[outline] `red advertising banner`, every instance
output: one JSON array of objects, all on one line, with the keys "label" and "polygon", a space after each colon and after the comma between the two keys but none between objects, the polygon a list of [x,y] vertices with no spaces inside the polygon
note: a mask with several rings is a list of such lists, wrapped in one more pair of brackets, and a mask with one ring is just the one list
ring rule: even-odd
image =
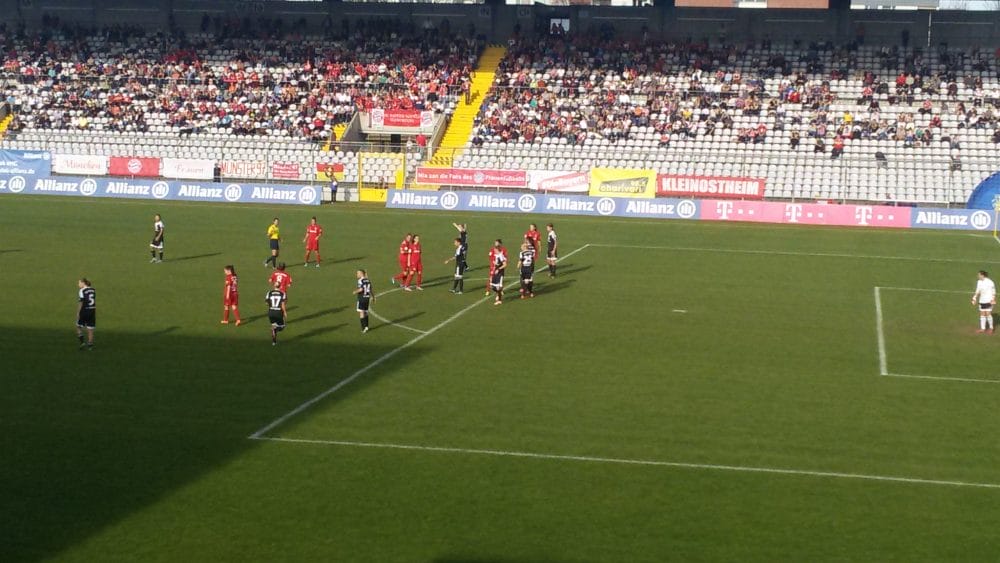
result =
[{"label": "red advertising banner", "polygon": [[759,200],[764,198],[766,180],[761,178],[680,175],[660,174],[657,178],[657,195],[672,197],[696,197],[738,199],[752,199]]},{"label": "red advertising banner", "polygon": [[265,160],[224,160],[219,162],[221,177],[226,178],[257,179],[266,179],[268,172],[268,166]]},{"label": "red advertising banner", "polygon": [[439,168],[418,167],[416,175],[416,183],[421,184],[458,186],[467,187],[484,187],[523,188],[527,187],[528,180],[526,170],[471,169]]},{"label": "red advertising banner", "polygon": [[110,157],[109,175],[118,176],[143,177],[159,177],[160,173],[160,158],[134,157]]},{"label": "red advertising banner", "polygon": [[433,125],[433,111],[380,109],[376,108],[371,111],[370,116],[370,126],[376,128],[388,127],[399,128],[415,128],[428,127]]},{"label": "red advertising banner", "polygon": [[275,179],[291,179],[293,180],[300,179],[301,175],[300,167],[298,163],[290,162],[274,162],[271,166],[271,177]]},{"label": "red advertising banner", "polygon": [[906,228],[910,226],[911,208],[863,205],[770,202],[758,201],[702,201],[700,219],[710,220],[815,225],[877,227]]},{"label": "red advertising banner", "polygon": [[548,192],[580,192],[585,193],[589,191],[590,183],[590,172],[541,171],[529,171],[529,183],[528,187],[533,190]]}]

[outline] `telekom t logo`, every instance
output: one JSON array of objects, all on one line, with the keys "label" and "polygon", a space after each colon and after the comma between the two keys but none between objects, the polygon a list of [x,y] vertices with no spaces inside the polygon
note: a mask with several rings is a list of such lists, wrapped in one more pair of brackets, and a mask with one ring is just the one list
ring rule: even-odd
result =
[{"label": "telekom t logo", "polygon": [[867,206],[857,206],[855,212],[855,217],[859,225],[869,225],[869,221],[871,220],[873,215],[873,211],[871,207]]},{"label": "telekom t logo", "polygon": [[785,215],[789,223],[798,223],[803,214],[803,206],[800,204],[786,204],[785,209]]},{"label": "telekom t logo", "polygon": [[717,209],[717,213],[720,219],[727,220],[729,216],[733,211],[734,206],[732,202],[726,201],[718,202],[716,205]]}]

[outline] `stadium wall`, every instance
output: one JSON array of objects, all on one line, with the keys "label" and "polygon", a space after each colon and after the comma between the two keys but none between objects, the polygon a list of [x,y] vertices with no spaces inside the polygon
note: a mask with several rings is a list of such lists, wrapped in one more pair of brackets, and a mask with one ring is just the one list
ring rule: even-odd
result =
[{"label": "stadium wall", "polygon": [[226,19],[233,17],[265,17],[282,19],[287,30],[303,19],[308,32],[341,31],[344,20],[350,21],[384,18],[412,21],[419,27],[438,27],[446,20],[453,31],[464,32],[473,29],[494,41],[504,41],[518,29],[525,32],[546,29],[550,17],[570,18],[572,29],[585,30],[611,26],[621,33],[649,33],[652,37],[742,40],[769,38],[778,41],[801,40],[805,42],[816,40],[849,41],[861,35],[868,44],[900,44],[903,31],[908,30],[911,42],[916,45],[948,43],[955,46],[1000,44],[1000,12],[935,11],[769,10],[710,9],[666,7],[528,6],[443,4],[260,1],[252,0],[225,0],[209,2],[202,0],[31,0],[0,0],[0,7],[8,23],[21,22],[31,28],[41,26],[43,14],[58,16],[61,21],[93,26],[120,24],[140,25],[150,29],[164,29],[172,24],[188,31],[198,31],[204,15]]}]

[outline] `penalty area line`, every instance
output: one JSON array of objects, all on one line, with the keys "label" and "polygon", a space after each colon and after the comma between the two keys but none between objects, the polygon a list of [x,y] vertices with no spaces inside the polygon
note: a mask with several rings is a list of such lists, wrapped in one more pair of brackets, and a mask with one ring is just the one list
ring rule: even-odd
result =
[{"label": "penalty area line", "polygon": [[415,451],[530,459],[657,467],[697,470],[764,474],[841,479],[939,486],[993,489],[1000,489],[1000,483],[988,483],[868,474],[783,468],[745,466],[718,464],[589,456],[483,449],[478,449],[387,443],[333,440],[304,439],[256,436],[251,438],[258,440],[290,443],[380,449],[405,450]]},{"label": "penalty area line", "polygon": [[[425,332],[417,335],[410,340],[384,354],[324,391],[313,397],[251,434],[248,438],[255,440],[263,439],[265,434],[313,406],[320,401],[336,392],[362,376],[371,370],[441,329],[483,303],[488,301],[490,297],[483,297],[462,309]],[[556,261],[561,261],[587,248],[592,245],[586,244],[561,257]]]}]

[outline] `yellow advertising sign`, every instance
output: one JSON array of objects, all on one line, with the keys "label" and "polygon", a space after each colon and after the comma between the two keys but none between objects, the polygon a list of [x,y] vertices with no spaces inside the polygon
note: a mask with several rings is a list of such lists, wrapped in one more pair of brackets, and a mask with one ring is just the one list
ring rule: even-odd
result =
[{"label": "yellow advertising sign", "polygon": [[380,202],[385,203],[387,200],[387,189],[373,188],[361,188],[359,191],[359,200],[363,202]]},{"label": "yellow advertising sign", "polygon": [[653,198],[656,193],[656,171],[644,169],[624,169],[592,168],[590,172],[590,187],[589,196],[606,197]]}]

